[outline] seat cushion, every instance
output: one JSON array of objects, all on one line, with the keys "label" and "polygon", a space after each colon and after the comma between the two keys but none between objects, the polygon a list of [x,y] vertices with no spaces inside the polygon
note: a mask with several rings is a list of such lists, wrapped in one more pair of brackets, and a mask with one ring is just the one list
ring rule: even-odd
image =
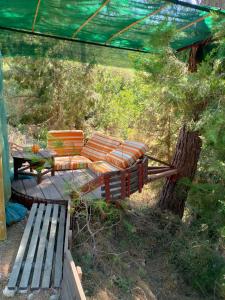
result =
[{"label": "seat cushion", "polygon": [[100,133],[97,132],[93,134],[93,135],[88,141],[81,151],[81,155],[85,156],[93,161],[100,161],[105,160],[106,154],[110,152],[114,149],[118,147],[121,143],[118,139],[112,137],[106,136]]},{"label": "seat cushion", "polygon": [[136,160],[138,159],[145,154],[148,150],[148,146],[142,142],[130,141],[127,140],[120,145],[119,149],[123,152],[127,153],[133,156]]},{"label": "seat cushion", "polygon": [[50,131],[48,132],[47,141],[47,148],[54,151],[56,154],[56,156],[70,156],[79,155],[84,145],[84,135],[82,130],[53,130],[55,131]]},{"label": "seat cushion", "polygon": [[106,155],[106,161],[114,166],[118,167],[119,168],[125,169],[129,167],[133,164],[135,163],[136,159],[134,155],[129,153],[124,152],[118,148],[117,148]]},{"label": "seat cushion", "polygon": [[89,169],[95,173],[97,175],[99,175],[104,174],[110,172],[117,171],[120,169],[112,165],[105,161],[97,161],[95,162],[91,162],[93,163],[89,165]]},{"label": "seat cushion", "polygon": [[92,163],[88,158],[81,156],[77,155],[75,156],[69,156],[55,157],[54,168],[56,171],[63,170],[69,170],[84,169],[88,168],[88,166]]}]

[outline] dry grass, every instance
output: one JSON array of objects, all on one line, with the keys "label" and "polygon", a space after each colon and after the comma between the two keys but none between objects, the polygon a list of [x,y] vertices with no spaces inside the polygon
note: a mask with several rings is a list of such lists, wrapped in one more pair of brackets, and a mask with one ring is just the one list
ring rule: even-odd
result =
[{"label": "dry grass", "polygon": [[194,291],[183,282],[169,261],[169,248],[179,222],[176,218],[162,214],[154,208],[155,200],[157,193],[157,189],[145,189],[144,193],[134,195],[126,208],[120,212],[121,221],[118,224],[118,219],[110,220],[110,224],[117,223],[117,225],[109,227],[104,224],[108,220],[101,222],[98,218],[93,217],[90,223],[91,229],[94,232],[105,226],[107,229],[99,231],[95,236],[95,242],[96,250],[93,252],[93,242],[88,231],[83,230],[78,236],[74,242],[73,253],[76,264],[81,266],[83,271],[83,286],[89,300],[130,300],[149,300],[153,299],[172,300],[195,300],[204,299],[197,295]]}]

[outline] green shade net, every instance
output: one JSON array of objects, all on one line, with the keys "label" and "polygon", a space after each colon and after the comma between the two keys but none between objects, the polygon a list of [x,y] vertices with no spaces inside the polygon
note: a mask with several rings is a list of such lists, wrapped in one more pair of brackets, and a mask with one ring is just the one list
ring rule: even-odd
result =
[{"label": "green shade net", "polygon": [[2,154],[3,175],[4,185],[4,191],[5,201],[8,201],[11,195],[10,171],[9,164],[9,149],[8,145],[7,124],[7,120],[4,102],[3,95],[3,82],[2,65],[2,61],[1,52],[0,54],[0,151]]},{"label": "green shade net", "polygon": [[[0,0],[0,26],[1,32],[0,39],[3,55],[15,55],[22,52],[26,55],[44,55],[45,51],[53,48],[49,39],[41,40],[41,45],[37,43],[33,45],[27,39],[21,38],[20,34],[12,32],[21,32],[36,35],[56,38],[71,41],[71,44],[75,42],[83,43],[87,43],[86,52],[87,57],[90,52],[97,51],[100,58],[96,57],[101,60],[102,53],[98,46],[102,46],[111,48],[137,51],[146,53],[161,51],[157,47],[155,41],[168,37],[168,33],[172,28],[175,34],[170,42],[173,49],[177,50],[206,39],[210,37],[215,27],[225,20],[225,11],[201,5],[194,5],[183,1],[171,0],[102,0],[38,0],[7,0],[9,1]],[[81,46],[71,47],[71,53],[65,50],[64,57],[68,57],[72,56],[80,58],[81,55],[80,50]],[[121,57],[120,61],[123,61],[123,56],[128,55],[111,51],[107,56]],[[217,14],[216,19],[211,13]]]}]

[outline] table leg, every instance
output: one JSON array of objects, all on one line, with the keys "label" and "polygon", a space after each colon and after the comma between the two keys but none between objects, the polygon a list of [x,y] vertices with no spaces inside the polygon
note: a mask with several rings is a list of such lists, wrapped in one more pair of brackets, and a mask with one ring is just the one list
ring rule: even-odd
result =
[{"label": "table leg", "polygon": [[54,176],[55,175],[55,171],[54,166],[55,165],[54,161],[54,157],[52,157],[51,162],[51,176]]},{"label": "table leg", "polygon": [[40,184],[41,183],[41,179],[42,175],[41,172],[38,172],[37,175],[37,184]]},{"label": "table leg", "polygon": [[13,158],[14,170],[14,179],[18,179],[18,171],[20,164],[19,164],[17,159],[15,158]]}]

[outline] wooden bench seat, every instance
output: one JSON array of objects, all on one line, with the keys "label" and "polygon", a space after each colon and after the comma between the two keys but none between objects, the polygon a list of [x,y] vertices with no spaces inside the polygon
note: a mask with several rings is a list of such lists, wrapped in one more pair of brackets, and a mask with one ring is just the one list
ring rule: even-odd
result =
[{"label": "wooden bench seat", "polygon": [[8,290],[21,291],[52,288],[60,288],[62,279],[63,269],[64,246],[66,221],[66,206],[55,204],[43,204],[33,203],[29,216],[12,270],[7,286]]}]

